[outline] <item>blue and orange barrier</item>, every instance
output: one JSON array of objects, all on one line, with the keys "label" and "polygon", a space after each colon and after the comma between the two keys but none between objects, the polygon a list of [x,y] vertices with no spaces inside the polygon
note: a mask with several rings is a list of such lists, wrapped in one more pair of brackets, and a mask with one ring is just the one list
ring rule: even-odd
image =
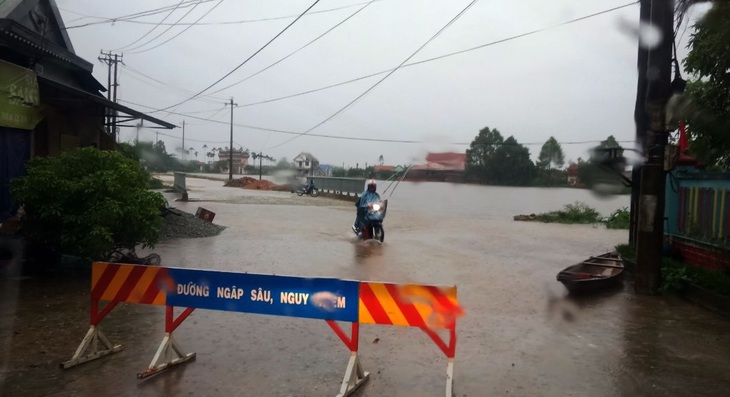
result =
[{"label": "blue and orange barrier", "polygon": [[[448,358],[446,396],[453,396],[453,377],[456,340],[456,320],[464,314],[458,302],[456,287],[440,287],[408,284],[404,285],[322,278],[308,278],[133,265],[97,262],[92,265],[90,328],[70,360],[62,364],[62,368],[69,368],[120,351],[122,346],[112,344],[99,329],[100,323],[118,303],[144,304],[165,306],[165,335],[148,368],[138,374],[138,378],[145,378],[195,358],[195,353],[184,353],[173,337],[173,332],[197,309],[205,309],[306,318],[325,320],[350,351],[350,358],[338,396],[347,396],[369,379],[369,373],[363,371],[358,356],[360,324],[369,324],[417,327],[424,331]],[[351,335],[347,335],[336,321],[351,322]],[[445,342],[436,330],[449,330],[449,339]],[[186,308],[178,316],[174,316],[174,307]],[[100,310],[102,300],[108,303]]]}]

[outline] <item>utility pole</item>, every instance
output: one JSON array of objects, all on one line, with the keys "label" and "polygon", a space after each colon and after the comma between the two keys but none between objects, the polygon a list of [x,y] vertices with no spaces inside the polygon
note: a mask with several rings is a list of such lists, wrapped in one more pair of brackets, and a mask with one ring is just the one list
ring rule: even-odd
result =
[{"label": "utility pole", "polygon": [[259,152],[259,180],[262,180],[262,152]]},{"label": "utility pole", "polygon": [[183,120],[182,123],[182,154],[181,154],[183,162],[185,159],[185,154],[186,150],[185,141],[185,120]]},{"label": "utility pole", "polygon": [[229,181],[233,179],[233,110],[234,106],[239,106],[233,102],[233,97],[231,97],[229,103],[231,107],[230,120],[231,118],[230,125],[230,135],[229,158]]},{"label": "utility pole", "polygon": [[[119,84],[118,81],[118,63],[122,62],[123,55],[118,54],[114,54],[110,52],[105,53],[100,50],[101,56],[97,59],[108,65],[108,74],[107,97],[109,101],[117,102],[117,93]],[[117,132],[117,120],[116,118],[117,114],[116,110],[112,111],[106,109],[106,121],[108,134],[111,134],[116,143],[118,139]],[[114,73],[113,76],[113,84],[112,81],[112,64]]]},{"label": "utility pole", "polygon": [[[664,156],[668,133],[666,125],[666,106],[671,94],[671,77],[673,38],[674,0],[641,0],[641,17],[649,16],[649,22],[661,31],[661,42],[655,47],[647,49],[646,71],[639,70],[640,82],[637,99],[637,129],[637,140],[642,142],[646,157],[645,164],[641,169],[640,187],[636,233],[637,247],[637,263],[635,287],[637,293],[646,294],[653,294],[659,286],[663,254],[665,187]],[[645,95],[642,95],[641,79],[645,79]]]},{"label": "utility pole", "polygon": [[157,143],[159,141],[158,136],[159,131],[157,130],[155,130],[155,136],[156,134],[155,143]]}]

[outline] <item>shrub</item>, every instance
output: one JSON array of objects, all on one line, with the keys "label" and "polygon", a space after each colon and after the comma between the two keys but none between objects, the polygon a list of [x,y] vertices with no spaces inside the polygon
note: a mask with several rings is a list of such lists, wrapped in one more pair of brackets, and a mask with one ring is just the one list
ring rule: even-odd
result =
[{"label": "shrub", "polygon": [[630,211],[625,207],[615,211],[604,220],[605,225],[609,229],[630,229]]},{"label": "shrub", "polygon": [[55,157],[31,159],[27,164],[27,175],[12,182],[11,190],[14,200],[24,205],[26,213],[22,225],[26,238],[66,254],[96,259],[104,258],[109,251],[118,248],[132,248],[138,245],[151,246],[157,241],[161,224],[160,208],[167,204],[162,194],[147,191],[148,175],[138,163],[117,152],[85,148],[67,152]]},{"label": "shrub", "polygon": [[572,204],[567,204],[562,210],[554,211],[537,215],[536,220],[547,223],[555,223],[574,224],[578,223],[583,224],[588,224],[599,223],[601,220],[600,214],[593,208],[582,202],[577,202]]}]

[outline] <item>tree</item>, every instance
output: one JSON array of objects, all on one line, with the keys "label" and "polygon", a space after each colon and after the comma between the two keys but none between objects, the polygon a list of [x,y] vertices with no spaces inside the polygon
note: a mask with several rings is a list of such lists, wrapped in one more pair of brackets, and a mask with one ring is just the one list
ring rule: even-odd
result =
[{"label": "tree", "polygon": [[561,146],[553,136],[551,136],[542,147],[539,156],[537,165],[541,168],[546,169],[552,169],[553,167],[560,168],[564,165],[564,155]]},{"label": "tree", "polygon": [[382,166],[384,163],[384,158],[382,154],[381,154],[378,159],[378,164]]},{"label": "tree", "polygon": [[690,52],[684,62],[685,70],[694,75],[695,80],[688,84],[687,93],[691,99],[695,110],[688,118],[688,130],[691,140],[689,152],[707,165],[718,165],[724,168],[730,168],[730,128],[730,56],[730,3],[717,1],[703,18],[695,24],[689,43]]},{"label": "tree", "polygon": [[127,158],[121,153],[90,148],[70,150],[54,157],[37,157],[27,162],[27,176],[12,182],[11,190],[14,200],[23,204],[26,212],[23,222],[23,230],[29,240],[63,253],[93,259],[105,259],[105,255],[115,248],[133,248],[139,244],[150,246],[157,242],[162,221],[160,210],[168,204],[161,194],[147,190],[149,176],[137,161]]},{"label": "tree", "polygon": [[510,136],[495,151],[493,160],[489,171],[491,182],[498,185],[521,186],[529,185],[532,181],[535,175],[535,165],[530,159],[529,149],[518,143],[514,137]]},{"label": "tree", "polygon": [[292,166],[291,164],[286,157],[282,157],[278,162],[277,161],[276,168],[283,169],[292,168]]},{"label": "tree", "polygon": [[479,131],[479,133],[472,142],[466,152],[466,173],[469,178],[485,183],[490,183],[491,178],[490,169],[493,166],[494,158],[497,148],[501,146],[504,141],[502,136],[497,129],[490,130],[488,126]]}]

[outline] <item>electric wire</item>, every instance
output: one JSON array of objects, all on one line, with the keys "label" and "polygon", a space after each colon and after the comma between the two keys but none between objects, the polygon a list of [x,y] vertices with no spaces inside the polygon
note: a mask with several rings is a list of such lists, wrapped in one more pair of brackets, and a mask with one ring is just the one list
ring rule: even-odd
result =
[{"label": "electric wire", "polygon": [[[437,142],[417,140],[391,139],[359,137],[351,137],[338,135],[322,134],[310,134],[307,136],[332,139],[369,142],[412,144],[431,144],[435,143],[464,146],[470,146],[472,142]],[[250,129],[284,134],[295,135],[301,134],[300,132],[283,130],[243,124],[233,123],[234,126]],[[195,119],[228,126],[231,122],[210,119],[191,115],[179,112],[170,112],[170,113]],[[558,142],[562,145],[575,145],[597,143],[603,142],[600,140],[586,140],[582,141],[574,141]],[[494,143],[489,145],[498,146],[515,145],[530,146],[543,145],[545,142],[531,142],[519,143],[513,144]],[[153,107],[121,99],[119,101],[132,105],[150,109],[156,109]],[[636,140],[619,140],[618,143],[636,143]]]},{"label": "electric wire", "polygon": [[145,38],[155,30],[177,10],[182,4],[186,0],[181,0],[176,7],[171,10],[160,22],[156,23],[154,27],[149,30],[143,35],[136,40],[128,44],[113,50],[115,53],[123,49],[130,47]]},{"label": "electric wire", "polygon": [[465,7],[445,25],[432,36],[415,51],[399,64],[396,68],[392,70],[382,78],[344,106],[328,117],[319,123],[298,135],[281,143],[268,148],[267,151],[289,143],[298,138],[305,135],[326,123],[343,112],[374,89],[399,69],[412,58],[453,24],[473,6],[478,0],[473,0]]},{"label": "electric wire", "polygon": [[230,71],[216,81],[186,100],[167,107],[161,110],[167,110],[171,108],[176,107],[201,95],[211,88],[219,83],[236,71],[249,61],[251,59],[263,50],[293,25],[321,0],[315,0],[309,7],[290,23],[286,27],[250,56]]},{"label": "electric wire", "polygon": [[219,6],[221,5],[224,0],[221,0],[217,3],[210,9],[201,16],[195,21],[184,29],[173,36],[162,42],[150,48],[144,49],[143,50],[128,52],[131,54],[137,54],[142,53],[156,49],[165,44],[178,37],[184,33],[201,20],[208,15]]},{"label": "electric wire", "polygon": [[[632,6],[636,6],[637,2],[630,3],[573,19],[548,27],[527,32],[462,50],[419,61],[404,64],[402,68],[418,65],[473,51],[525,37],[581,21]],[[359,77],[338,83],[289,95],[240,105],[240,107],[248,107],[283,100],[313,93],[341,86],[363,80],[390,72],[395,69],[389,69]]]},{"label": "electric wire", "polygon": [[278,64],[299,52],[323,37],[362,11],[371,4],[380,0],[373,0],[368,2],[362,7],[323,33],[294,51],[282,58],[260,70],[252,74],[247,77],[227,86],[210,93],[210,95],[215,94],[237,85],[250,79]]},{"label": "electric wire", "polygon": [[[146,42],[128,49],[125,51],[129,54],[133,54],[137,52],[133,52],[153,42],[175,27],[177,25],[172,25],[163,30],[162,32]],[[179,23],[180,22],[197,8],[198,5],[200,5],[200,1],[187,11],[183,16],[178,19],[175,23]],[[219,1],[218,5],[221,3]]]}]

